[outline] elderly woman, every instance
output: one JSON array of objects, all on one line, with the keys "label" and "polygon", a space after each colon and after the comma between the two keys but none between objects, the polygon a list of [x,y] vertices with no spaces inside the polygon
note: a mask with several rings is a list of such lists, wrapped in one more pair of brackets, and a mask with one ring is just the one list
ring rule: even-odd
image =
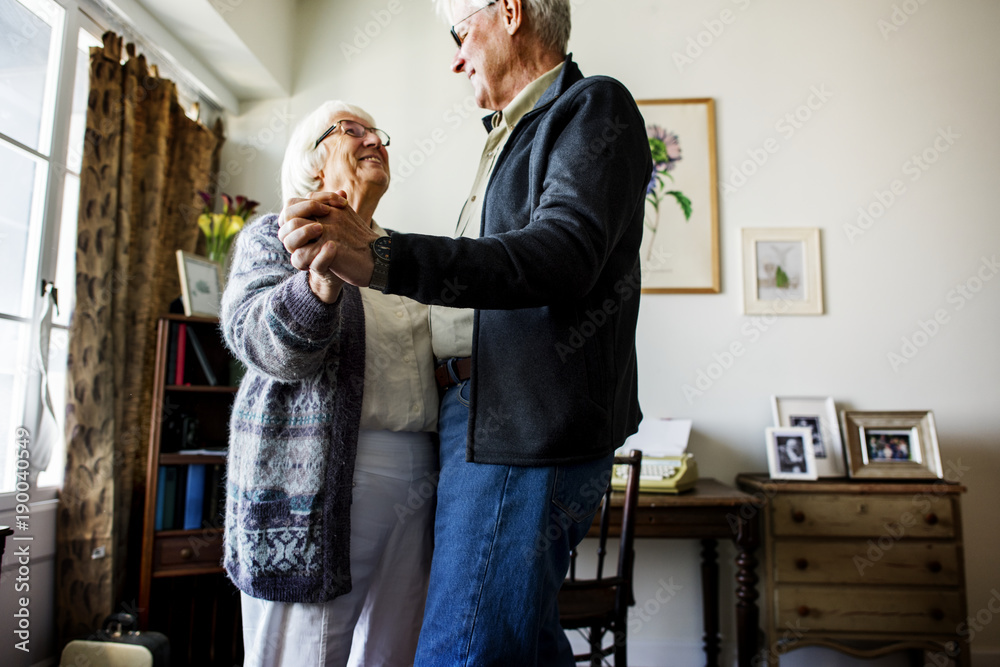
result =
[{"label": "elderly woman", "polygon": [[[307,271],[296,271],[278,236],[279,216],[269,214],[250,223],[240,234],[222,304],[221,322],[228,346],[247,367],[231,416],[224,564],[229,577],[241,591],[246,665],[322,666],[352,664],[411,665],[423,613],[432,546],[431,528],[437,459],[432,439],[439,410],[426,307],[408,299],[345,285],[327,269],[328,253],[322,251]],[[340,191],[379,234],[385,233],[371,218],[390,181],[386,135],[362,109],[339,102],[326,102],[294,130],[281,168],[284,201],[318,191]]]}]

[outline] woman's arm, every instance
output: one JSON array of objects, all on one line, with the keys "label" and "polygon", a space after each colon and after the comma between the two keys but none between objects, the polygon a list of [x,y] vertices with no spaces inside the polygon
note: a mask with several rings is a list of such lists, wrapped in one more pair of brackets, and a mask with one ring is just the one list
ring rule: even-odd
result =
[{"label": "woman's arm", "polygon": [[309,288],[309,271],[300,271],[291,266],[289,254],[277,237],[278,223],[277,216],[269,215],[250,222],[239,235],[221,305],[221,325],[227,345],[241,361],[258,372],[282,381],[297,381],[321,371],[330,345],[337,339],[340,329],[340,300],[326,304]]}]

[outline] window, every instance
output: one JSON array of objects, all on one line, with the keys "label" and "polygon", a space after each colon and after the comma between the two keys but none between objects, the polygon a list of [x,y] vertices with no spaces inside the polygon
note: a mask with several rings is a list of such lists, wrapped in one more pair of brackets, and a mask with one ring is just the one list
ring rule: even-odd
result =
[{"label": "window", "polygon": [[[100,45],[101,28],[81,12],[73,0],[0,0],[0,99],[5,100],[0,112],[0,345],[0,434],[0,494],[13,491],[17,482],[15,441],[20,427],[27,429],[32,448],[42,445],[34,440],[47,417],[42,406],[42,358],[48,362],[48,383],[55,423],[47,423],[52,455],[47,469],[39,474],[38,487],[60,486],[63,478],[64,458],[63,424],[69,320],[75,288],[74,255],[80,168],[82,160],[86,102],[88,94],[89,47]],[[49,290],[58,304],[58,311],[46,317]]]}]

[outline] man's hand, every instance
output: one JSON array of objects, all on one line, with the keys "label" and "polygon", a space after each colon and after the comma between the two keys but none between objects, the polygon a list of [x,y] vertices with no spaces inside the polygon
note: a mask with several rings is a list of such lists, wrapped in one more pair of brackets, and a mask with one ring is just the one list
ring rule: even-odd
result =
[{"label": "man's hand", "polygon": [[308,199],[293,199],[288,202],[280,217],[278,237],[292,256],[292,265],[299,269],[312,271],[314,262],[322,256],[322,266],[332,271],[344,281],[362,287],[369,285],[374,266],[370,245],[378,236],[371,228],[348,204],[343,191],[336,193],[311,193]]}]

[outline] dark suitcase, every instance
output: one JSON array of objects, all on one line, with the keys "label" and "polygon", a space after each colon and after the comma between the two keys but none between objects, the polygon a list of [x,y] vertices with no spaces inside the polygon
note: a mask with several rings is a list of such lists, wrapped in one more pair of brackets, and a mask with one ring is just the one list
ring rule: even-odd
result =
[{"label": "dark suitcase", "polygon": [[169,640],[164,634],[157,632],[139,632],[136,618],[129,613],[110,614],[104,621],[104,627],[86,640],[76,640],[68,643],[61,656],[60,667],[74,667],[85,665],[89,667],[170,667],[170,651]]}]

